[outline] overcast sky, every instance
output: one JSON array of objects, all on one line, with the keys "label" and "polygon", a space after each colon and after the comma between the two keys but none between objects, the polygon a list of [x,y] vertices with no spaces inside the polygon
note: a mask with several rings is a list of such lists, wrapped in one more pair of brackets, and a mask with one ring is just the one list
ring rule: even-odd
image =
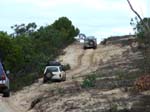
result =
[{"label": "overcast sky", "polygon": [[[82,33],[87,34],[85,35],[90,36],[92,35],[98,38],[99,40],[106,37],[110,36],[119,35],[123,35],[131,33],[133,33],[132,28],[130,25],[130,22],[131,18],[135,17],[135,15],[130,9],[128,5],[126,0],[1,0],[0,3],[0,30],[9,32],[10,34],[12,31],[10,27],[11,26],[15,24],[34,22],[39,26],[43,26],[51,24],[57,19],[60,17],[65,16],[69,18],[75,26],[79,28],[81,32]],[[142,16],[143,17],[148,17],[150,16],[150,12],[148,9],[148,4],[150,4],[150,0],[130,0],[132,3],[134,7]]]}]

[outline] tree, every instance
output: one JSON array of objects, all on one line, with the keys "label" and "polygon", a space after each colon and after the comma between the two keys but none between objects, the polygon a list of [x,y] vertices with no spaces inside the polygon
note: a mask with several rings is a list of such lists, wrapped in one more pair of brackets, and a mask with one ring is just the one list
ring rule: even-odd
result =
[{"label": "tree", "polygon": [[64,44],[65,46],[70,43],[71,43],[75,40],[74,37],[78,35],[80,31],[78,30],[80,29],[76,28],[73,26],[71,21],[66,17],[62,17],[60,18],[53,23],[52,26],[54,29],[58,30],[61,34],[61,38],[63,38],[64,42]]},{"label": "tree", "polygon": [[[0,32],[0,44],[1,42],[0,46],[0,50],[2,55],[1,59],[2,57],[2,60],[5,64],[7,68],[13,71],[19,70],[16,68],[19,68],[21,64],[20,62],[22,62],[21,50],[18,45],[13,44],[12,38],[8,35],[6,34],[8,33]],[[13,70],[11,69],[12,67],[13,69]]]},{"label": "tree", "polygon": [[17,25],[17,24],[13,26],[10,27],[14,30],[14,33],[11,35],[15,37],[17,36],[26,35],[30,35],[35,31],[37,27],[36,23],[33,22],[26,25],[24,24]]},{"label": "tree", "polygon": [[144,22],[142,18],[138,12],[134,9],[130,1],[131,0],[127,0],[128,3],[131,9],[136,15],[140,20],[142,24],[144,27],[143,28],[148,31],[150,31],[150,26],[147,25],[146,22]]},{"label": "tree", "polygon": [[144,58],[144,62],[143,66],[145,74],[146,73],[150,73],[150,18],[146,18],[142,19],[140,15],[140,13],[139,15],[137,11],[135,11],[135,10],[132,6],[132,5],[129,0],[127,0],[128,3],[131,9],[136,15],[139,19],[141,21],[137,21],[135,29],[137,30],[137,36],[139,41],[139,45],[140,43],[143,47],[144,46],[142,50],[142,51]]}]

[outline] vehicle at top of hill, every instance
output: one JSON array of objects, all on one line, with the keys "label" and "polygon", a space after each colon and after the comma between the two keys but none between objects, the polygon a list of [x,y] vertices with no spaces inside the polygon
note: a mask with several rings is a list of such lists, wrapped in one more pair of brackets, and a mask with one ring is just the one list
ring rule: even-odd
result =
[{"label": "vehicle at top of hill", "polygon": [[97,47],[97,39],[93,36],[86,36],[86,35],[81,33],[80,35],[79,33],[79,39],[84,41],[83,48],[84,49],[91,48],[96,49]]},{"label": "vehicle at top of hill", "polygon": [[97,47],[97,39],[93,36],[89,36],[90,37],[86,37],[84,40],[84,44],[83,48],[85,49],[90,48],[96,49]]}]

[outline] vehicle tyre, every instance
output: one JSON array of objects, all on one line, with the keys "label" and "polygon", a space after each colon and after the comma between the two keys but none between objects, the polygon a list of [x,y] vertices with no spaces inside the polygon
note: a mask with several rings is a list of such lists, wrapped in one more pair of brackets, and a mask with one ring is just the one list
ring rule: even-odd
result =
[{"label": "vehicle tyre", "polygon": [[94,46],[93,49],[96,49],[97,47],[98,46]]},{"label": "vehicle tyre", "polygon": [[83,49],[86,50],[86,47],[84,45]]},{"label": "vehicle tyre", "polygon": [[47,72],[49,73],[46,73],[45,77],[49,79],[51,79],[53,75],[51,72]]},{"label": "vehicle tyre", "polygon": [[7,89],[5,91],[4,89],[3,96],[4,97],[10,97],[10,91],[11,90]]},{"label": "vehicle tyre", "polygon": [[43,82],[44,83],[46,83],[48,80],[44,75]]},{"label": "vehicle tyre", "polygon": [[45,83],[52,78],[53,74],[50,72],[49,72],[45,74],[43,79],[43,83]]},{"label": "vehicle tyre", "polygon": [[66,74],[64,74],[61,80],[64,81],[66,81]]}]

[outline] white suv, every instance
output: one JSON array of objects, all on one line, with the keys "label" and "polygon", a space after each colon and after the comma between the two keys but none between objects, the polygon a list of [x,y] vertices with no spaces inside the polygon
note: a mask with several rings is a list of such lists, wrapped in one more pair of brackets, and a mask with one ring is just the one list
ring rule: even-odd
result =
[{"label": "white suv", "polygon": [[65,81],[66,79],[66,75],[65,70],[64,72],[61,65],[57,66],[46,66],[45,71],[44,69],[44,74],[43,83],[47,82],[49,80],[54,80]]},{"label": "white suv", "polygon": [[3,66],[1,62],[0,63],[0,93],[3,93],[3,97],[9,97],[10,95],[9,84],[9,80],[7,76]]}]

